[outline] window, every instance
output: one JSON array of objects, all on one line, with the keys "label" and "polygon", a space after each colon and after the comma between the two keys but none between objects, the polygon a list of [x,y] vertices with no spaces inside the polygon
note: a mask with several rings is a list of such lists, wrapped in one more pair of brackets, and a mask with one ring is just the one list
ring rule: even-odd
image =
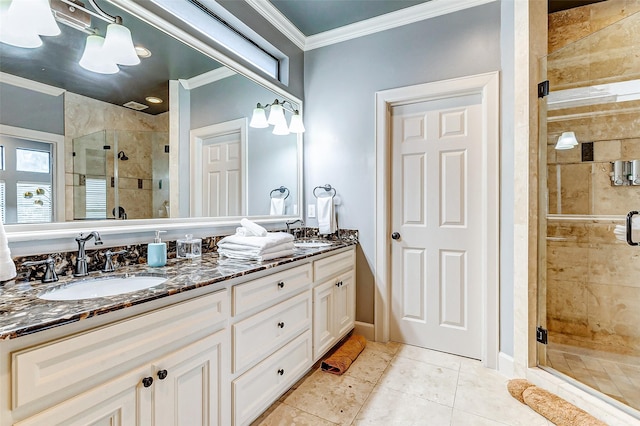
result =
[{"label": "window", "polygon": [[50,173],[50,151],[43,151],[20,148],[15,149],[16,155],[16,171],[39,173]]},{"label": "window", "polygon": [[51,184],[46,185],[34,183],[17,182],[17,198],[16,202],[17,210],[17,223],[32,223],[51,222],[52,218],[51,189]]},{"label": "window", "polygon": [[88,219],[106,219],[106,208],[107,188],[105,179],[95,178],[88,178],[87,176],[85,185],[86,191],[86,204],[85,217]]}]

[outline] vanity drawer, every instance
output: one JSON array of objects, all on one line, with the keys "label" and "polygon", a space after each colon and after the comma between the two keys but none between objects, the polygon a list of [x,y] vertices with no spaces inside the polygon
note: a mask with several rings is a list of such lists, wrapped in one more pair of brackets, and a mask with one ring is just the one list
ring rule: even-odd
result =
[{"label": "vanity drawer", "polygon": [[311,365],[312,361],[312,342],[311,331],[307,331],[237,379],[232,384],[234,425],[245,425],[254,419],[288,388],[294,384]]},{"label": "vanity drawer", "polygon": [[355,267],[355,249],[353,249],[328,257],[319,260],[314,262],[314,281],[319,281],[347,270]]},{"label": "vanity drawer", "polygon": [[311,291],[307,291],[299,295],[289,299],[233,325],[233,338],[234,354],[233,371],[237,372],[247,367],[252,363],[261,359],[297,335],[302,331],[310,327],[311,323],[312,310]]},{"label": "vanity drawer", "polygon": [[235,316],[251,310],[262,305],[269,305],[288,296],[292,295],[299,291],[312,282],[311,271],[311,264],[306,264],[280,272],[242,284],[237,285],[233,287],[233,315]]},{"label": "vanity drawer", "polygon": [[227,289],[214,293],[95,329],[67,338],[57,340],[11,354],[12,386],[12,409],[17,408],[43,398],[52,404],[93,387],[97,383],[101,383],[168,353],[203,336],[224,328],[228,317],[228,296]]}]

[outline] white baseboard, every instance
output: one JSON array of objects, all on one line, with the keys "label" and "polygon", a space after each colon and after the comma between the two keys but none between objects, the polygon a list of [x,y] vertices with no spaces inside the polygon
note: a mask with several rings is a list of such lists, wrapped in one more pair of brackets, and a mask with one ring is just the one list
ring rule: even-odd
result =
[{"label": "white baseboard", "polygon": [[505,376],[509,378],[514,378],[514,361],[513,357],[509,355],[499,351],[498,362],[498,372]]},{"label": "white baseboard", "polygon": [[356,334],[362,335],[364,337],[369,341],[374,341],[375,331],[374,324],[356,321],[354,330]]}]

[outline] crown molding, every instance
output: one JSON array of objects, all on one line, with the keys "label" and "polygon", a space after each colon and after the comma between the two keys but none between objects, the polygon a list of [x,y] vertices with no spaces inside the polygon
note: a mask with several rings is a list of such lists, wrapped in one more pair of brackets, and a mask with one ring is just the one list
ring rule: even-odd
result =
[{"label": "crown molding", "polygon": [[267,0],[244,0],[291,41],[301,49],[305,51],[306,36],[277,9],[272,3]]},{"label": "crown molding", "polygon": [[417,5],[348,25],[307,37],[304,50],[307,51],[375,33],[458,11],[492,2],[497,0],[430,0],[430,1]]},{"label": "crown molding", "polygon": [[58,96],[64,93],[67,90],[31,80],[25,78],[2,72],[0,72],[0,82],[8,84],[30,90],[42,93],[53,96]]},{"label": "crown molding", "polygon": [[431,0],[422,4],[410,7],[324,32],[307,37],[267,0],[244,0],[302,50],[307,51],[401,26],[496,1],[498,0]]},{"label": "crown molding", "polygon": [[196,76],[189,79],[179,79],[180,83],[182,84],[184,88],[189,90],[215,82],[232,76],[237,74],[236,72],[226,67],[221,67]]}]

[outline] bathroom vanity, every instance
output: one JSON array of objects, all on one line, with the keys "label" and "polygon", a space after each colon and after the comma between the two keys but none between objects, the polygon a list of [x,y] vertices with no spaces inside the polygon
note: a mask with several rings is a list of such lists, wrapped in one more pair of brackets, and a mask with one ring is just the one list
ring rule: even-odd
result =
[{"label": "bathroom vanity", "polygon": [[[0,425],[83,425],[90,424],[153,425],[246,425],[257,417],[310,369],[313,364],[354,327],[355,307],[355,243],[340,242],[327,247],[297,250],[294,256],[263,263],[235,261],[211,255],[195,260],[170,260],[166,268],[154,268],[153,272],[164,272],[168,279],[161,285],[136,292],[88,300],[55,302],[39,299],[38,295],[50,287],[65,285],[63,281],[52,284],[9,284],[0,290]],[[115,274],[151,272],[151,268],[136,265]]]}]

